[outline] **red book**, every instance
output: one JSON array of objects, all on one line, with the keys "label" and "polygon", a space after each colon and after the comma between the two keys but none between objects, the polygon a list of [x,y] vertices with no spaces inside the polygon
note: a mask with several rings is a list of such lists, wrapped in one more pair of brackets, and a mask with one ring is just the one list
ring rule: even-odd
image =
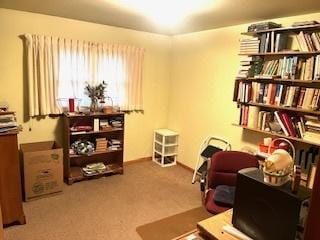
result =
[{"label": "red book", "polygon": [[295,137],[296,137],[296,133],[295,128],[292,121],[288,115],[288,114],[283,112],[279,112],[279,114],[281,118],[282,119],[286,129],[287,129],[288,132],[290,136]]},{"label": "red book", "polygon": [[275,102],[276,92],[277,85],[276,84],[272,84],[271,90],[270,103],[272,106]]}]

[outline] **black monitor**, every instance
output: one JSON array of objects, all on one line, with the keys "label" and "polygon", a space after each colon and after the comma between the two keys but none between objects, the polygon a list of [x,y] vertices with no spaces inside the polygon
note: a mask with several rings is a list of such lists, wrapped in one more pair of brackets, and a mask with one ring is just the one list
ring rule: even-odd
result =
[{"label": "black monitor", "polygon": [[236,190],[232,221],[234,227],[255,240],[292,240],[297,239],[297,230],[301,229],[302,222],[307,212],[308,201],[310,197],[310,190],[304,187],[299,187],[298,193],[292,194],[290,186],[290,182],[280,187],[268,186],[263,180],[263,172],[260,170],[251,170],[238,173]]}]

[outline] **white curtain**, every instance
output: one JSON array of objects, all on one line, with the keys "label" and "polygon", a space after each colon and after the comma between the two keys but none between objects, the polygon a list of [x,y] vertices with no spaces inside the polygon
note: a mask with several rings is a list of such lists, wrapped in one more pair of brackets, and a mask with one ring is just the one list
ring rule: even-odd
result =
[{"label": "white curtain", "polygon": [[78,98],[82,99],[81,105],[89,105],[89,101],[84,92],[85,84],[96,85],[103,81],[107,83],[106,95],[112,98],[113,104],[118,106],[123,110],[143,110],[142,97],[142,77],[144,53],[144,49],[132,46],[116,44],[99,43],[46,36],[41,36],[26,34],[27,60],[29,91],[29,110],[30,116],[45,115],[52,113],[59,113],[61,110],[56,99],[65,98]]}]

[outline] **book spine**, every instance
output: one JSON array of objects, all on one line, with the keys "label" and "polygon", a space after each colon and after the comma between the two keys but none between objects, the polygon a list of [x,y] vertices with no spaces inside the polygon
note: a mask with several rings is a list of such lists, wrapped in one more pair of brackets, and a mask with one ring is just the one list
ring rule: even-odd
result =
[{"label": "book spine", "polygon": [[298,100],[297,108],[301,108],[303,103],[304,98],[306,90],[306,89],[305,87],[301,87]]},{"label": "book spine", "polygon": [[289,136],[295,137],[296,135],[295,129],[293,124],[287,113],[281,112],[279,112],[280,118],[284,120],[283,121],[284,125],[287,130],[289,134]]},{"label": "book spine", "polygon": [[297,107],[300,90],[300,87],[296,87],[295,90],[293,99],[292,103],[292,107]]},{"label": "book spine", "polygon": [[289,134],[287,130],[284,125],[283,121],[280,116],[278,111],[275,111],[274,114],[276,118],[279,123],[281,128],[286,136],[289,136]]}]

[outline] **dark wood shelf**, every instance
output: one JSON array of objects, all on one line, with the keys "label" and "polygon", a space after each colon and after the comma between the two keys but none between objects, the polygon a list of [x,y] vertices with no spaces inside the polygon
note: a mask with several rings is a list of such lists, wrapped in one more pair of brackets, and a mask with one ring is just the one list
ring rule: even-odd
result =
[{"label": "dark wood shelf", "polygon": [[319,55],[320,53],[320,51],[312,51],[308,52],[296,51],[288,51],[286,52],[276,52],[258,53],[239,53],[240,56],[282,56],[287,55],[291,56],[298,55]]},{"label": "dark wood shelf", "polygon": [[290,27],[275,28],[271,29],[257,31],[251,32],[245,32],[241,33],[242,35],[253,36],[259,35],[263,33],[273,32],[278,33],[298,33],[301,31],[320,31],[320,24],[313,24],[315,25],[310,25]]},{"label": "dark wood shelf", "polygon": [[242,81],[255,82],[255,81],[260,82],[277,83],[281,83],[298,84],[307,84],[308,86],[317,87],[312,85],[320,85],[320,80],[311,80],[293,79],[289,79],[273,78],[253,77],[249,77],[247,78],[236,78]]},{"label": "dark wood shelf", "polygon": [[69,155],[70,158],[90,158],[91,156],[102,155],[103,155],[116,152],[122,152],[123,150],[121,147],[120,149],[114,150],[108,150],[104,152],[94,152],[89,155],[79,155],[73,154],[75,155]]},{"label": "dark wood shelf", "polygon": [[239,104],[251,106],[256,106],[263,107],[271,109],[275,109],[279,110],[290,111],[304,113],[308,114],[315,115],[319,116],[320,115],[320,111],[316,111],[304,109],[297,108],[291,107],[280,106],[270,105],[258,103],[251,103],[253,102],[246,103],[238,102]]},{"label": "dark wood shelf", "polygon": [[286,136],[283,134],[275,132],[270,131],[266,131],[258,129],[252,128],[242,125],[236,124],[232,124],[233,126],[240,127],[244,129],[257,132],[274,136],[281,137],[298,142],[300,142],[317,146],[320,146],[320,143],[310,141],[295,137]]},{"label": "dark wood shelf", "polygon": [[123,131],[123,128],[114,128],[107,130],[91,131],[84,132],[80,131],[78,132],[74,131],[70,131],[70,135],[73,136],[86,135],[90,135],[102,133],[108,133],[120,131]]},{"label": "dark wood shelf", "polygon": [[97,173],[89,176],[85,176],[83,171],[81,167],[70,167],[70,170],[68,178],[68,184],[71,184],[77,181],[81,181],[90,179],[97,178],[110,175],[111,174],[118,174],[116,173],[122,174],[123,172],[123,167],[117,164],[108,164],[107,166],[106,164],[106,169],[105,171],[101,173]]}]

